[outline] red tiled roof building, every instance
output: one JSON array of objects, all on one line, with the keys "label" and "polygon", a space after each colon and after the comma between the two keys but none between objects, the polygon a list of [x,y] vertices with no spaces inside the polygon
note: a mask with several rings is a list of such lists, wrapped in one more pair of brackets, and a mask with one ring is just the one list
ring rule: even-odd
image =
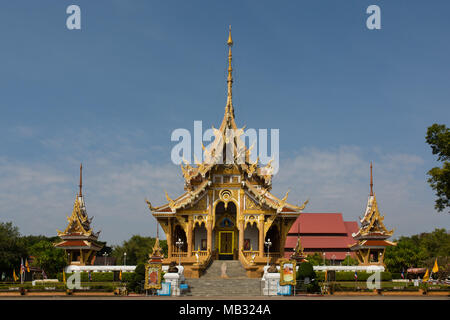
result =
[{"label": "red tiled roof building", "polygon": [[325,252],[325,258],[338,263],[344,260],[347,255],[355,256],[348,247],[356,243],[351,234],[358,231],[358,225],[356,221],[344,221],[341,213],[301,213],[291,228],[288,234],[285,246],[285,257],[290,258],[293,253],[298,241],[298,237],[300,237],[300,241],[305,254],[310,255],[316,253],[323,255]]}]

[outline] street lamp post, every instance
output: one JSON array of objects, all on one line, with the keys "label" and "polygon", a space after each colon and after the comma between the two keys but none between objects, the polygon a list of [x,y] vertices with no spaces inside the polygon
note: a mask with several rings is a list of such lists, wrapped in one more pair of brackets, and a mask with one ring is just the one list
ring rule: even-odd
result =
[{"label": "street lamp post", "polygon": [[346,253],[347,261],[347,266],[349,266],[349,259],[350,253],[348,252]]},{"label": "street lamp post", "polygon": [[104,265],[106,265],[106,258],[108,254],[106,252],[103,254],[104,258]]},{"label": "street lamp post", "polygon": [[265,240],[265,244],[267,247],[267,266],[269,266],[269,259],[270,259],[269,255],[269,251],[270,247],[272,244],[271,240],[270,242],[270,237],[266,242]]},{"label": "street lamp post", "polygon": [[181,268],[181,256],[180,251],[181,253],[181,248],[184,244],[184,242],[179,238],[177,242],[176,241],[176,246],[177,246],[179,250],[178,249],[179,261],[179,265]]},{"label": "street lamp post", "polygon": [[326,263],[325,265],[325,258],[326,254],[327,253],[323,252],[323,263],[325,267]]},{"label": "street lamp post", "polygon": [[127,254],[128,253],[124,252],[124,265],[126,265],[126,258]]}]

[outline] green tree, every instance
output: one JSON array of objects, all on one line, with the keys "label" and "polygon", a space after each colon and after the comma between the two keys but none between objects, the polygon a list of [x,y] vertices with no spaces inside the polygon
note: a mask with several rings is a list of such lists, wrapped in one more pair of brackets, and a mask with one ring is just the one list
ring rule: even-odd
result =
[{"label": "green tree", "polygon": [[64,250],[58,249],[54,247],[53,243],[46,240],[41,240],[30,247],[29,251],[31,255],[35,257],[33,264],[39,267],[44,270],[49,277],[55,277],[57,273],[61,271],[66,265],[67,261]]},{"label": "green tree", "polygon": [[[324,265],[324,260],[323,255],[317,252],[313,253],[315,254],[309,255],[308,255],[306,259],[313,265]],[[326,259],[325,260],[325,265],[330,265],[330,261]]]},{"label": "green tree", "polygon": [[[307,292],[316,292],[320,291],[320,287],[318,285],[316,274],[313,268],[313,264],[309,262],[302,262],[299,266],[297,271],[296,278],[299,282],[297,286],[299,290],[305,290],[305,288]],[[308,282],[302,283],[307,280],[308,278]]]},{"label": "green tree", "polygon": [[[127,265],[136,265],[141,263],[145,263],[149,260],[149,256],[152,252],[152,249],[155,243],[156,238],[148,237],[143,237],[139,235],[133,235],[128,241],[124,241],[121,246],[114,246],[112,252],[112,256],[116,257],[117,264],[124,264],[124,253],[126,253],[126,261]],[[160,240],[160,245],[166,257],[167,257],[167,244],[166,240]]]},{"label": "green tree", "polygon": [[307,277],[311,279],[316,277],[315,272],[313,269],[313,264],[312,264],[309,262],[301,262],[298,268],[297,275],[297,279],[302,280],[303,280]]},{"label": "green tree", "polygon": [[435,208],[440,212],[450,207],[450,161],[450,129],[443,125],[434,124],[427,129],[426,141],[431,147],[433,154],[438,156],[438,161],[442,161],[443,163],[442,167],[435,167],[428,171],[429,178],[428,182],[432,188],[436,193],[437,198],[435,202]]},{"label": "green tree", "polygon": [[142,285],[145,279],[145,264],[142,263],[137,265],[133,274],[131,277],[131,281],[127,283],[127,290],[130,292],[141,293],[143,288],[142,289]]},{"label": "green tree", "polygon": [[423,233],[409,237],[401,237],[396,240],[398,246],[387,247],[384,259],[388,272],[397,272],[406,271],[407,268],[414,267],[432,267],[432,264],[436,258],[440,259],[441,258],[450,257],[450,234],[444,229],[436,229],[430,233]]},{"label": "green tree", "polygon": [[343,266],[347,266],[347,265],[351,266],[358,265],[358,263],[357,259],[352,258],[349,254],[343,261],[342,264]]},{"label": "green tree", "polygon": [[4,272],[10,277],[14,268],[16,269],[16,275],[19,270],[20,266],[21,258],[26,257],[26,249],[23,245],[20,238],[20,234],[18,228],[11,223],[13,222],[0,222],[0,273]]}]

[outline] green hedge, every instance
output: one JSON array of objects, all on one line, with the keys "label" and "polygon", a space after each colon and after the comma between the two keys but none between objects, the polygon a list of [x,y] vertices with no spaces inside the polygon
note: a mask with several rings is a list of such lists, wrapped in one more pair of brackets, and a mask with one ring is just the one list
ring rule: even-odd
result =
[{"label": "green hedge", "polygon": [[[89,281],[89,277],[88,272],[81,272],[81,282],[112,282],[114,281],[114,273],[112,272],[92,272],[91,275],[91,280]],[[133,273],[134,272],[122,272],[122,282],[127,282],[131,281]],[[63,281],[63,276],[62,272],[57,274],[57,278],[59,281]],[[70,276],[74,273],[66,273],[66,281]]]},{"label": "green hedge", "polygon": [[[355,273],[350,271],[339,271],[335,273],[336,275],[336,281],[355,281],[354,277]],[[367,281],[367,279],[374,273],[370,273],[363,271],[359,272],[357,272],[357,281]],[[381,272],[381,281],[391,281],[393,277],[391,273],[389,272]],[[325,272],[321,271],[317,271],[316,274],[316,279],[319,281],[324,281],[325,279]]]}]

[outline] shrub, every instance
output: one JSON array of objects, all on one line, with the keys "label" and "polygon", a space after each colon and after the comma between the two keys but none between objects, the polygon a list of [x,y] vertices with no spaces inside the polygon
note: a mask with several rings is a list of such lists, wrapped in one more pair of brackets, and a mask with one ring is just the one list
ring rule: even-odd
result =
[{"label": "shrub", "polygon": [[392,277],[392,279],[402,279],[401,274],[402,273],[397,272],[393,273],[395,272],[391,273]]},{"label": "shrub", "polygon": [[135,272],[132,273],[131,280],[127,285],[127,291],[130,292],[141,293],[142,289],[141,284],[144,282],[145,278],[145,264],[138,264],[136,267]]},{"label": "shrub", "polygon": [[315,278],[315,273],[313,269],[313,265],[311,263],[307,262],[302,262],[299,266],[297,273],[297,279],[302,280],[308,277],[311,279]]},{"label": "shrub", "polygon": [[[110,282],[114,281],[114,273],[112,272],[93,272],[95,273],[91,273],[92,282]],[[87,276],[87,273],[86,274]]]},{"label": "shrub", "polygon": [[[80,274],[80,278],[81,282],[111,282],[114,281],[114,273],[112,272],[91,272],[91,280],[89,281],[89,273],[87,272],[81,272]],[[129,281],[133,274],[132,272],[125,272],[127,273],[122,273],[122,281]],[[63,281],[63,274],[58,272],[57,277],[58,281]],[[66,281],[70,276],[74,273],[66,273]]]},{"label": "shrub", "polygon": [[124,282],[128,282],[132,281],[134,274],[134,272],[123,272],[122,275],[122,281]]},{"label": "shrub", "polygon": [[315,280],[316,279],[318,281],[325,281],[325,272],[321,271],[317,271],[316,274]]},{"label": "shrub", "polygon": [[[313,269],[313,265],[311,263],[307,262],[302,262],[299,266],[297,273],[297,280],[301,281],[301,282],[297,284],[297,287],[300,291],[305,290],[310,293],[316,292],[320,292],[320,288],[317,282],[317,279],[316,274]],[[311,283],[307,284],[302,283],[305,278],[309,278],[310,282]]]}]

